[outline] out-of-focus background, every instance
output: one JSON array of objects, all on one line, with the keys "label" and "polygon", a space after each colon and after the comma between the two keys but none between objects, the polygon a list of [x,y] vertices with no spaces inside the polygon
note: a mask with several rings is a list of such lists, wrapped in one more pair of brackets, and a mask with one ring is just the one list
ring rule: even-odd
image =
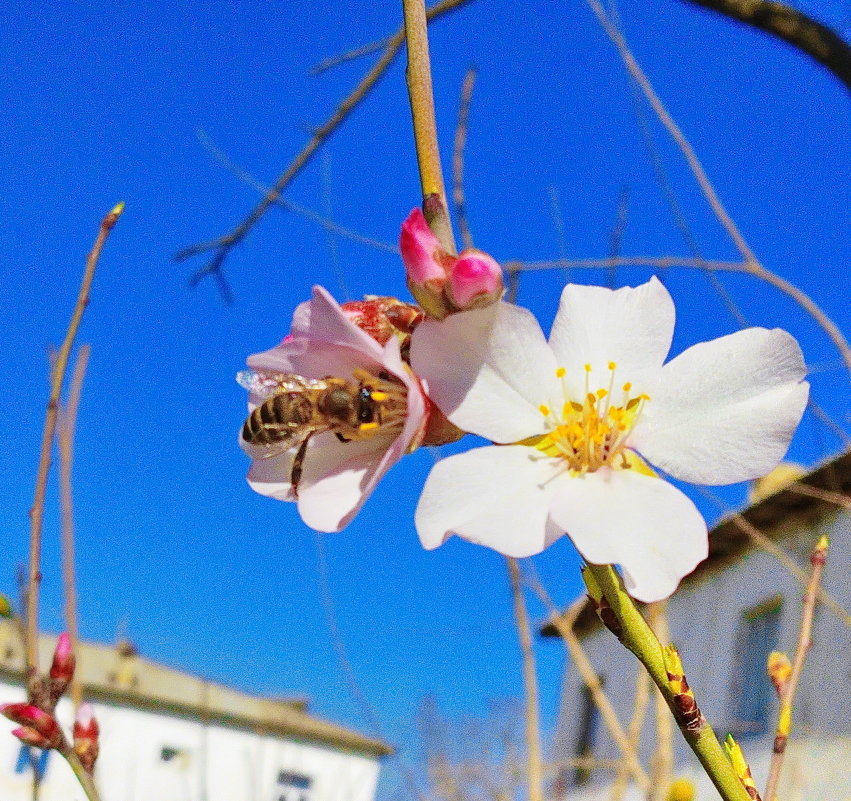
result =
[{"label": "out-of-focus background", "polygon": [[[93,346],[78,422],[74,474],[81,631],[85,639],[109,643],[125,637],[150,658],[256,694],[308,696],[316,713],[386,739],[416,759],[416,708],[430,694],[446,716],[487,716],[490,702],[520,695],[519,653],[503,557],[455,539],[433,553],[422,550],[413,527],[413,508],[435,455],[424,448],[394,467],[348,531],[318,536],[301,524],[294,507],[255,495],[243,481],[248,462],[236,445],[246,400],[234,377],[248,354],[275,345],[287,332],[293,308],[321,283],[342,301],[371,293],[407,296],[399,256],[329,232],[305,215],[273,207],[223,265],[234,299],[225,304],[215,280],[186,285],[206,256],[177,265],[171,258],[182,247],[227,233],[253,208],[260,194],[213,155],[210,142],[260,184],[269,185],[377,58],[373,54],[311,77],[317,62],[388,35],[401,23],[399,4],[370,2],[111,4],[9,5],[0,12],[0,332],[0,442],[0,588],[14,597],[17,567],[27,559],[28,520],[47,391],[48,350],[63,338],[87,252],[102,215],[121,199],[128,205],[105,250],[78,340]],[[447,175],[462,81],[468,66],[478,67],[465,160],[466,207],[476,244],[502,261],[607,257],[619,214],[626,212],[619,251],[626,256],[691,256],[694,243],[706,259],[735,260],[737,251],[704,201],[680,153],[631,84],[616,51],[585,4],[476,0],[433,23],[431,43],[438,123]],[[786,45],[684,3],[634,0],[618,10],[623,30],[659,94],[692,143],[734,220],[763,264],[802,289],[848,331],[851,110],[848,93],[829,73]],[[402,220],[420,200],[402,56],[295,181],[285,197],[349,229],[394,247]],[[800,340],[811,371],[812,396],[837,427],[848,430],[848,378],[835,348],[800,307],[775,289],[741,274],[719,273],[740,320],[700,270],[669,269],[662,275],[679,308],[674,352],[747,324],[787,328]],[[524,273],[518,296],[549,327],[564,281],[635,286],[652,274],[645,268]],[[56,481],[46,508],[42,621],[48,632],[62,630]],[[558,604],[579,594],[578,557],[565,538],[533,562]],[[793,443],[789,458],[810,466],[843,448],[841,436],[808,413]],[[554,727],[563,655],[556,643],[537,648],[545,733]],[[851,11],[846,2],[799,4],[847,35]],[[341,664],[341,647],[379,725],[376,731]],[[393,798],[401,779],[393,761],[387,762],[378,797]],[[674,194],[694,241],[686,243],[665,192]],[[743,487],[725,492],[729,503],[741,503]],[[719,509],[695,496],[710,520]]]}]

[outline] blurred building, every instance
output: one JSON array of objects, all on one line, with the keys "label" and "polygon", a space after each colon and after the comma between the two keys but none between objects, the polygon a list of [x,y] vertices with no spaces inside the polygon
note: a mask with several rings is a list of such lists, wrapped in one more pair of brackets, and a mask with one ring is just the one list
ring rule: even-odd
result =
[{"label": "blurred building", "polygon": [[[309,714],[305,700],[270,699],[246,694],[158,664],[139,656],[126,641],[114,647],[83,643],[78,658],[78,673],[82,678],[85,698],[94,705],[101,732],[101,749],[95,776],[104,801],[373,801],[381,758],[393,750],[384,743]],[[68,765],[57,754],[28,748],[8,733],[15,725],[4,721],[0,735],[0,800],[5,801],[31,801],[34,769],[42,775],[39,801],[86,801]],[[23,658],[20,635],[14,624],[0,621],[0,699],[5,702],[23,700],[22,676]],[[49,666],[56,637],[42,636],[40,663]],[[72,716],[68,698],[61,700],[56,715],[68,732]]]},{"label": "blurred building", "polygon": [[[667,602],[671,639],[680,649],[688,678],[698,704],[721,739],[730,731],[742,745],[760,791],[765,787],[778,709],[776,695],[765,671],[766,660],[772,649],[794,654],[801,620],[803,585],[770,553],[755,544],[730,517],[715,527],[710,535],[710,555]],[[846,613],[821,603],[816,607],[812,643],[794,704],[793,727],[777,794],[784,801],[851,801],[851,621]],[[810,551],[824,533],[832,541],[822,585],[844,610],[851,608],[851,512],[837,504],[799,493],[788,480],[797,477],[787,469],[785,487],[769,480],[756,488],[751,505],[742,514],[769,539],[769,547],[779,547],[808,573]],[[568,665],[565,674],[553,757],[558,766],[549,798],[587,801],[610,799],[620,755],[574,665]],[[589,603],[573,625],[625,729],[632,717],[638,662],[599,622]],[[673,723],[674,775],[693,779],[699,801],[719,798]],[[851,488],[851,453],[846,453],[799,479],[804,485],[847,494]],[[656,692],[654,687],[643,725],[638,751],[642,764],[648,769],[656,743],[653,706]],[[645,797],[631,785],[624,799]],[[551,623],[541,631],[546,636],[559,636]]]}]

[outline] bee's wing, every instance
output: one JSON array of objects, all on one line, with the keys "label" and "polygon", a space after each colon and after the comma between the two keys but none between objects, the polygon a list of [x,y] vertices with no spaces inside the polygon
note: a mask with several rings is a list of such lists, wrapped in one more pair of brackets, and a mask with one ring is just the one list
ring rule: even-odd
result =
[{"label": "bee's wing", "polygon": [[267,459],[278,456],[292,450],[294,454],[296,449],[317,429],[311,427],[294,432],[292,436],[287,439],[268,444],[260,443],[248,443],[240,433],[239,444],[243,451],[253,459]]},{"label": "bee's wing", "polygon": [[296,392],[325,386],[325,382],[320,379],[310,379],[294,373],[283,373],[275,371],[255,370],[245,370],[237,373],[236,380],[241,386],[249,392],[254,403],[259,403],[271,396],[281,392],[292,391]]}]

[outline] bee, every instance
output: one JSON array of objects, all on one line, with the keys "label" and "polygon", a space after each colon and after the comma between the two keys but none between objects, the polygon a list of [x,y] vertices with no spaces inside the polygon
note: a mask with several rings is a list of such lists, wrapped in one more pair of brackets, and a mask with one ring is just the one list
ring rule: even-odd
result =
[{"label": "bee", "polygon": [[237,374],[237,381],[250,392],[262,399],[245,420],[241,432],[241,441],[252,457],[263,459],[297,448],[290,472],[290,481],[296,496],[309,441],[313,435],[322,432],[333,432],[341,442],[362,441],[393,430],[401,431],[407,408],[406,388],[402,381],[383,370],[374,375],[365,369],[358,368],[352,371],[352,379],[333,377],[310,379],[297,374],[247,370]]}]

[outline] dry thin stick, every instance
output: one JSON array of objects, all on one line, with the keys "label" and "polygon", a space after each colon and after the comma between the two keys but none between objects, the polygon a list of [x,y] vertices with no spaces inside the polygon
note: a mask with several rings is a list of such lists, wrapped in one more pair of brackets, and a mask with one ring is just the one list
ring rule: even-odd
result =
[{"label": "dry thin stick", "polygon": [[71,480],[73,453],[73,442],[77,415],[83,382],[90,354],[90,345],[84,344],[78,351],[70,385],[67,407],[64,412],[60,411],[58,426],[60,504],[61,508],[62,567],[64,588],[66,629],[70,638],[72,651],[76,658],[76,668],[71,679],[70,696],[75,714],[82,701],[82,693],[77,602],[75,567],[74,524],[72,486]]},{"label": "dry thin stick", "polygon": [[[381,57],[350,94],[342,102],[324,124],[317,129],[305,146],[280,176],[274,185],[242,222],[227,235],[190,246],[177,253],[174,258],[178,263],[203,252],[215,251],[210,263],[195,273],[189,283],[194,286],[206,275],[221,276],[224,261],[232,249],[241,242],[253,227],[275,202],[324,141],[329,137],[368,93],[387,69],[397,54],[405,38],[404,29],[401,29],[388,39],[384,52]],[[469,0],[443,0],[428,9],[426,17],[430,20],[462,5]]]},{"label": "dry thin stick", "polygon": [[[653,788],[648,798],[649,801],[663,801],[671,781],[673,766],[673,732],[672,717],[662,693],[657,691],[655,697],[656,748],[651,760],[652,772],[651,780]],[[667,615],[667,601],[659,601],[649,605],[647,613],[649,623],[660,642],[669,643],[671,639]]]},{"label": "dry thin stick", "polygon": [[[799,581],[802,586],[806,588],[809,578],[807,572],[799,566],[791,556],[782,549],[779,545],[748,521],[742,514],[735,512],[716,494],[707,488],[696,485],[696,489],[705,497],[711,500],[721,509],[730,516],[730,520],[757,546],[773,556],[786,568],[789,573]],[[817,599],[833,612],[846,625],[851,626],[851,614],[820,585],[817,590]]]},{"label": "dry thin stick", "polygon": [[586,597],[582,596],[574,602],[565,614],[561,614],[540,582],[536,580],[528,582],[530,587],[549,610],[553,624],[557,629],[594,703],[600,711],[601,716],[611,736],[639,787],[646,792],[651,788],[650,780],[639,761],[635,749],[623,729],[613,706],[604,692],[598,677],[573,629],[573,625],[579,613],[586,603]]},{"label": "dry thin stick", "polygon": [[807,294],[764,267],[755,256],[719,198],[690,143],[658,97],[649,80],[635,59],[624,38],[610,19],[599,0],[585,0],[618,50],[627,69],[682,152],[700,188],[716,216],[735,244],[746,264],[743,270],[769,283],[789,295],[816,320],[838,349],[847,367],[851,371],[851,350],[840,329]]},{"label": "dry thin stick", "polygon": [[851,510],[851,497],[840,493],[822,489],[815,487],[796,481],[789,485],[785,488],[795,493],[819,499],[837,505],[846,509]]},{"label": "dry thin stick", "polygon": [[[812,627],[818,591],[827,556],[828,542],[826,537],[822,537],[811,554],[812,569],[803,602],[802,621],[791,673],[788,684],[781,699],[778,730],[783,728],[780,722],[785,715],[788,722],[790,718],[795,696],[807,653],[811,645]],[[787,739],[786,734],[776,737],[765,793],[766,801],[773,801],[784,758]]]},{"label": "dry thin stick", "polygon": [[[309,208],[281,196],[275,200],[274,204],[316,223],[329,232],[378,250],[398,255],[400,251],[399,246],[369,237],[341,225]],[[263,195],[269,194],[272,190],[230,159],[212,140],[204,130],[199,128],[196,132],[197,137],[204,148],[227,169],[241,181]]]},{"label": "dry thin stick", "polygon": [[27,637],[26,680],[29,689],[38,679],[38,605],[41,576],[40,567],[44,504],[47,480],[51,462],[51,452],[55,433],[59,400],[71,349],[84,311],[88,303],[91,284],[102,249],[109,234],[124,209],[124,202],[116,205],[102,221],[92,249],[88,256],[76,304],[63,342],[57,354],[51,377],[51,389],[46,412],[33,504],[31,510],[30,556],[26,604]]},{"label": "dry thin stick", "polygon": [[712,10],[754,27],[787,42],[822,65],[851,90],[851,48],[837,32],[800,11],[775,0],[687,0],[692,3]]},{"label": "dry thin stick", "polygon": [[[651,680],[644,668],[639,664],[636,674],[633,698],[634,698],[633,713],[626,731],[627,738],[633,750],[637,752],[640,741],[642,730],[650,697]],[[616,777],[612,787],[610,801],[622,801],[627,788],[630,774],[624,761],[620,760]]]},{"label": "dry thin stick", "polygon": [[522,590],[519,563],[515,558],[506,557],[509,575],[518,635],[522,652],[523,672],[526,700],[525,709],[525,728],[527,748],[527,766],[528,796],[529,801],[543,801],[542,765],[541,750],[540,727],[539,696],[528,614]]},{"label": "dry thin stick", "polygon": [[451,253],[456,253],[453,231],[449,217],[438,141],[430,63],[426,12],[424,0],[402,0],[408,59],[406,71],[406,80],[410,102],[417,160],[423,199],[423,211],[431,229],[445,250]]},{"label": "dry thin stick", "polygon": [[475,68],[471,67],[467,72],[463,81],[459,108],[458,121],[455,133],[453,159],[453,196],[460,235],[465,248],[473,248],[473,239],[470,231],[466,214],[464,183],[464,154],[468,130],[469,111],[477,73]]},{"label": "dry thin stick", "polygon": [[311,76],[318,76],[324,72],[349,61],[354,60],[386,48],[388,43],[389,37],[383,38],[361,46],[338,55],[332,56],[325,59],[310,69]]},{"label": "dry thin stick", "polygon": [[747,264],[741,262],[714,260],[708,260],[675,256],[662,256],[660,257],[619,257],[575,259],[558,259],[539,261],[530,261],[510,260],[503,265],[506,271],[513,272],[579,268],[586,269],[610,269],[620,267],[647,267],[661,270],[674,267],[730,271],[748,273]]}]

